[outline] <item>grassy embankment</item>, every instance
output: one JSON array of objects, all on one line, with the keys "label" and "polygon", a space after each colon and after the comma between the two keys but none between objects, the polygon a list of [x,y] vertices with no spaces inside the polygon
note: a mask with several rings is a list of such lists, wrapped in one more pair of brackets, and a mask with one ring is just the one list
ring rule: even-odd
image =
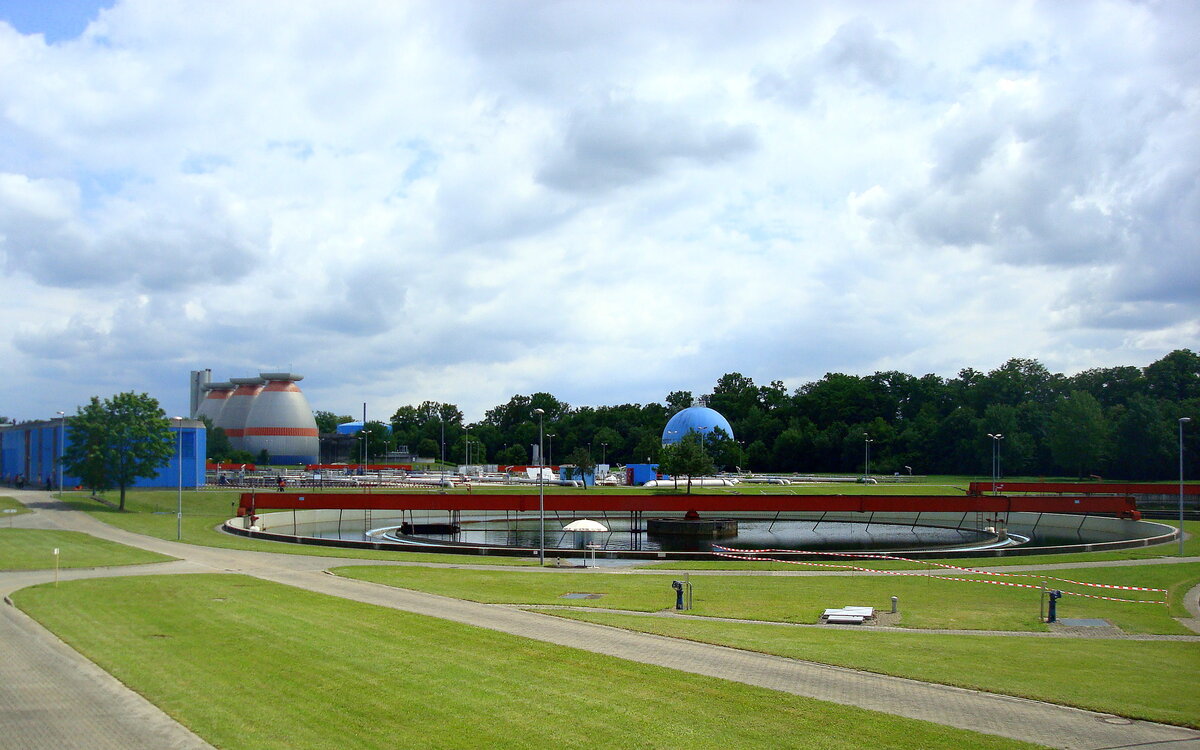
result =
[{"label": "grassy embankment", "polygon": [[[770,576],[708,575],[692,577],[694,615],[791,623],[816,623],[824,608],[853,604],[889,608],[891,595],[899,597],[903,627],[918,629],[951,629],[1046,632],[1049,628],[1039,620],[1040,590],[945,580],[924,576]],[[673,605],[672,576],[592,572],[580,575],[550,570],[513,571],[371,566],[335,568],[334,572],[349,577],[480,602],[531,605],[573,605],[640,612],[659,611]],[[1200,563],[1112,568],[1047,570],[1029,578],[1005,578],[1001,580],[1040,586],[1044,576],[1057,576],[1074,580],[1169,589],[1172,593],[1171,614],[1188,616],[1181,602],[1181,594],[1200,581]],[[1174,620],[1164,604],[1136,604],[1067,596],[1058,602],[1060,617],[1104,618],[1128,632],[1187,635],[1191,632]],[[1050,587],[1135,599],[1159,599],[1162,594],[1087,588],[1049,581]],[[563,602],[562,595],[573,591],[604,594],[598,599]]]},{"label": "grassy embankment", "polygon": [[[901,598],[902,625],[915,628],[911,633],[877,630],[852,631],[645,616],[673,605],[670,577],[593,573],[584,576],[550,572],[459,571],[360,567],[335,570],[342,575],[477,601],[531,605],[578,605],[578,610],[546,610],[553,614],[631,629],[922,680],[1021,696],[1156,721],[1200,726],[1200,694],[1171,687],[1189,683],[1200,671],[1200,643],[921,633],[918,628],[945,628],[1046,631],[1040,620],[1037,591],[921,578],[708,576],[692,578],[695,594],[691,614],[795,623],[815,623],[823,607],[868,603],[886,609],[893,594]],[[1061,617],[1104,617],[1132,632],[1190,633],[1166,615],[1165,607],[1066,597],[1059,602]],[[1180,593],[1200,580],[1200,564],[1052,571],[1074,579],[1168,588]],[[596,600],[562,600],[567,592],[602,593]],[[584,609],[630,609],[630,615]],[[1133,597],[1138,592],[1116,592]]]},{"label": "grassy embankment", "polygon": [[[223,521],[236,515],[236,503],[239,493],[231,491],[184,491],[183,496],[183,542],[202,546],[349,559],[365,559],[453,564],[536,565],[537,561],[533,559],[476,555],[449,555],[364,549],[351,549],[304,545],[241,537],[216,530]],[[126,511],[122,511],[84,495],[68,493],[64,500],[75,509],[86,512],[99,520],[124,530],[174,542],[177,534],[176,512],[178,500],[176,491],[150,490],[135,490],[127,493]]]},{"label": "grassy embankment", "polygon": [[30,512],[25,506],[13,498],[6,496],[0,496],[0,510],[6,518],[13,515],[22,514]]},{"label": "grassy embankment", "polygon": [[0,570],[29,570],[50,569],[55,567],[54,548],[59,550],[57,565],[61,568],[79,568],[133,565],[169,561],[175,558],[101,539],[80,532],[53,530],[0,528]]},{"label": "grassy embankment", "polygon": [[145,696],[215,746],[239,750],[429,747],[592,747],[691,748],[764,747],[1013,748],[1030,746],[1004,739],[613,658],[441,620],[348,601],[235,575],[197,575],[88,580],[26,589],[15,594],[16,603],[110,673]]}]

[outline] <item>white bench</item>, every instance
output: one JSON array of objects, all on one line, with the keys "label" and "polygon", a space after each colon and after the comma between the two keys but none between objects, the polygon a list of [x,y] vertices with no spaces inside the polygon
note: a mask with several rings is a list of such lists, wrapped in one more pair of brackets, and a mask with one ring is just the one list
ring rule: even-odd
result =
[{"label": "white bench", "polygon": [[837,624],[862,624],[864,620],[874,618],[874,608],[863,606],[845,606],[841,608],[823,610],[822,617],[826,623]]}]

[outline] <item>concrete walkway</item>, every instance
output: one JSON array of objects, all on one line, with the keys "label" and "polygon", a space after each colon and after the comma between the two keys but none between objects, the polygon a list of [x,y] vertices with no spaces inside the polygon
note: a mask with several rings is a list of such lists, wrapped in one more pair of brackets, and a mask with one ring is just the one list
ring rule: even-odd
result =
[{"label": "concrete walkway", "polygon": [[[150,538],[118,530],[50,501],[46,493],[7,493],[40,506],[38,524],[73,530],[182,558],[182,562],[95,571],[63,571],[62,578],[96,575],[212,571],[237,572],[326,594],[463,623],[625,659],[972,730],[1063,748],[1200,748],[1200,731],[1137,721],[1028,700],[932,684],[600,626],[499,605],[486,605],[342,578],[323,572],[328,567],[364,561],[199,547]],[[2,623],[21,623],[22,615],[9,612],[0,621],[1,637],[40,641],[57,640],[26,618],[20,628]],[[36,704],[38,698],[18,680],[4,680],[0,696],[0,717],[8,716],[9,706]],[[52,576],[52,572],[0,573],[0,594]],[[80,711],[68,718],[47,711],[43,720],[67,722],[63,735],[85,732],[79,722],[92,721]],[[50,741],[36,732],[26,734],[17,748],[61,748],[73,745]],[[13,651],[19,669],[36,669],[25,654],[37,647],[31,644]],[[79,690],[95,689],[95,681],[79,679],[77,670],[63,668],[64,679],[75,678]],[[101,704],[112,699],[112,691],[131,693],[118,686],[102,686],[96,698]],[[194,745],[132,742],[124,747],[190,747]],[[61,658],[79,666],[88,662],[72,651]],[[87,747],[103,747],[89,741]]]}]

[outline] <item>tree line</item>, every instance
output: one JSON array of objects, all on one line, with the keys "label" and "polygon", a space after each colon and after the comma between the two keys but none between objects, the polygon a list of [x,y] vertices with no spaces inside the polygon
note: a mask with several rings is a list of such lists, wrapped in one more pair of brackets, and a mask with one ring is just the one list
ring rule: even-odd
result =
[{"label": "tree line", "polygon": [[[1181,348],[1145,367],[1125,366],[1094,368],[1070,376],[1051,372],[1036,359],[1013,358],[988,373],[966,367],[953,378],[886,371],[865,375],[833,373],[789,391],[778,379],[764,386],[737,372],[722,375],[708,394],[674,391],[660,403],[573,407],[548,393],[521,394],[487,411],[482,421],[466,423],[457,405],[431,401],[399,407],[390,419],[390,436],[381,422],[369,424],[373,457],[401,444],[424,456],[441,457],[443,445],[447,462],[464,462],[468,449],[475,463],[526,464],[533,459],[529,448],[539,440],[535,409],[542,408],[549,461],[565,464],[572,455],[610,464],[659,461],[662,429],[671,415],[699,400],[728,418],[735,435],[714,435],[702,443],[718,469],[755,471],[862,473],[869,448],[871,473],[990,474],[993,450],[997,451],[1002,475],[1095,476],[1130,479],[1171,478],[1177,474],[1179,417],[1196,420],[1184,431],[1186,474],[1197,475],[1200,422],[1200,355]],[[327,432],[351,417],[316,411],[320,431]]]}]

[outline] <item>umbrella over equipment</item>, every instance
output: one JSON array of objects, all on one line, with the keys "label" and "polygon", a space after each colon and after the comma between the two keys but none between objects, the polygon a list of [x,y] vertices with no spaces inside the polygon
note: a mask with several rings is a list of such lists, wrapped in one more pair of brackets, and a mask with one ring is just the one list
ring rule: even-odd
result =
[{"label": "umbrella over equipment", "polygon": [[563,527],[563,531],[580,532],[607,532],[608,528],[602,524],[596,521],[588,519],[581,519],[572,522]]}]

